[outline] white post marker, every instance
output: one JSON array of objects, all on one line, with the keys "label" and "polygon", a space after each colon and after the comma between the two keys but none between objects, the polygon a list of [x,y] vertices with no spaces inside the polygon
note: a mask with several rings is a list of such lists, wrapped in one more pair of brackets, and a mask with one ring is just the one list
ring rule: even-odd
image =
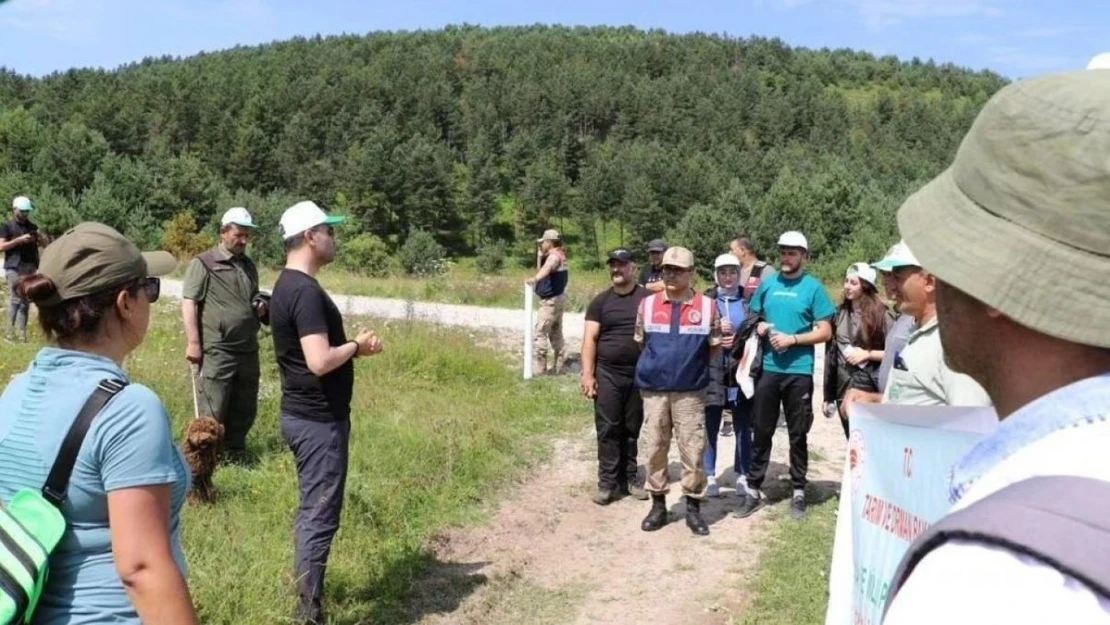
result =
[{"label": "white post marker", "polygon": [[526,381],[533,377],[533,295],[533,291],[530,285],[524,284],[524,312],[523,316],[524,328],[523,371],[523,377]]}]

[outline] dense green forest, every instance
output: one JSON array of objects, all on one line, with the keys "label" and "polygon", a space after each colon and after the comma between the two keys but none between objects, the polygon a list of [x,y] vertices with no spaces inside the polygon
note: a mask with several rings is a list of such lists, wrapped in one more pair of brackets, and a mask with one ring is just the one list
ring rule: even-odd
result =
[{"label": "dense green forest", "polygon": [[594,264],[608,244],[636,245],[664,233],[706,255],[720,251],[723,240],[743,231],[767,248],[782,229],[803,229],[817,258],[829,263],[874,257],[894,238],[894,212],[908,192],[944,168],[983,103],[1006,82],[996,74],[852,51],[793,49],[779,40],[649,32],[628,28],[466,28],[305,39],[203,54],[185,59],[148,59],[111,71],[77,69],[37,79],[0,71],[0,194],[33,196],[40,224],[55,232],[82,218],[111,223],[144,245],[160,244],[169,226],[208,229],[229,205],[246,205],[264,226],[254,254],[269,264],[280,258],[276,226],[281,210],[304,197],[353,218],[343,237],[364,270],[376,270],[373,259],[396,252],[417,231],[430,233],[450,257],[498,251],[533,262],[533,240],[547,225],[567,230],[571,255],[580,266]]}]

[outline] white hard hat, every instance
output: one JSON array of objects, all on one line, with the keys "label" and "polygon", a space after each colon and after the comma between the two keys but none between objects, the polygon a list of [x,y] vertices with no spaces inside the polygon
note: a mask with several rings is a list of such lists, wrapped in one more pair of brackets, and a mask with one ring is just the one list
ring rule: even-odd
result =
[{"label": "white hard hat", "polygon": [[808,243],[806,238],[801,232],[793,231],[789,231],[782,234],[778,241],[778,247],[785,247],[800,248],[808,251]]},{"label": "white hard hat", "polygon": [[1095,56],[1090,60],[1086,68],[1087,70],[1096,69],[1110,69],[1110,52],[1102,53]]},{"label": "white hard hat", "polygon": [[740,267],[741,265],[738,258],[732,254],[726,253],[718,256],[715,260],[714,266],[715,270],[722,267],[729,266]]}]

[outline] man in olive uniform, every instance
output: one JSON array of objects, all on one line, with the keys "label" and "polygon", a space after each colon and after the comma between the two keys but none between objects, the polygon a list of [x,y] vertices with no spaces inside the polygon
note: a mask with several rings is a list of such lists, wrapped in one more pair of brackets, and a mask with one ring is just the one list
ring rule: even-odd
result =
[{"label": "man in olive uniform", "polygon": [[258,345],[258,332],[267,315],[266,305],[259,295],[259,279],[255,264],[244,252],[256,227],[246,208],[236,207],[228,210],[221,219],[220,244],[196,257],[188,267],[184,283],[182,308],[187,341],[186,359],[201,369],[202,379],[198,381],[198,403],[202,413],[206,412],[225,426],[224,448],[230,460],[239,461],[245,457],[247,435],[256,417],[260,375]]}]

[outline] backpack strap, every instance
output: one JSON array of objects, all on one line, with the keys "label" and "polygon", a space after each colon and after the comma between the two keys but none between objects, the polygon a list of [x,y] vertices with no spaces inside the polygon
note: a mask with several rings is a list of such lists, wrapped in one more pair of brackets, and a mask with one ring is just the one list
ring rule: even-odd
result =
[{"label": "backpack strap", "polygon": [[965,508],[942,518],[917,539],[904,556],[893,578],[884,613],[914,569],[928,553],[952,539],[964,540],[1007,549],[1017,554],[1031,557],[1083,583],[1098,594],[1110,598],[1110,499],[1110,482],[1077,476],[1039,476],[1012,484]]},{"label": "backpack strap", "polygon": [[197,258],[205,268],[209,272],[215,271],[217,263],[219,262],[216,256],[216,250],[213,248],[198,255]]},{"label": "backpack strap", "polygon": [[86,401],[68,431],[42,489],[42,496],[59,509],[65,499],[71,474],[78,454],[91,423],[107,404],[115,396],[127,386],[127,381],[115,379],[106,379],[101,381],[96,389]]}]

